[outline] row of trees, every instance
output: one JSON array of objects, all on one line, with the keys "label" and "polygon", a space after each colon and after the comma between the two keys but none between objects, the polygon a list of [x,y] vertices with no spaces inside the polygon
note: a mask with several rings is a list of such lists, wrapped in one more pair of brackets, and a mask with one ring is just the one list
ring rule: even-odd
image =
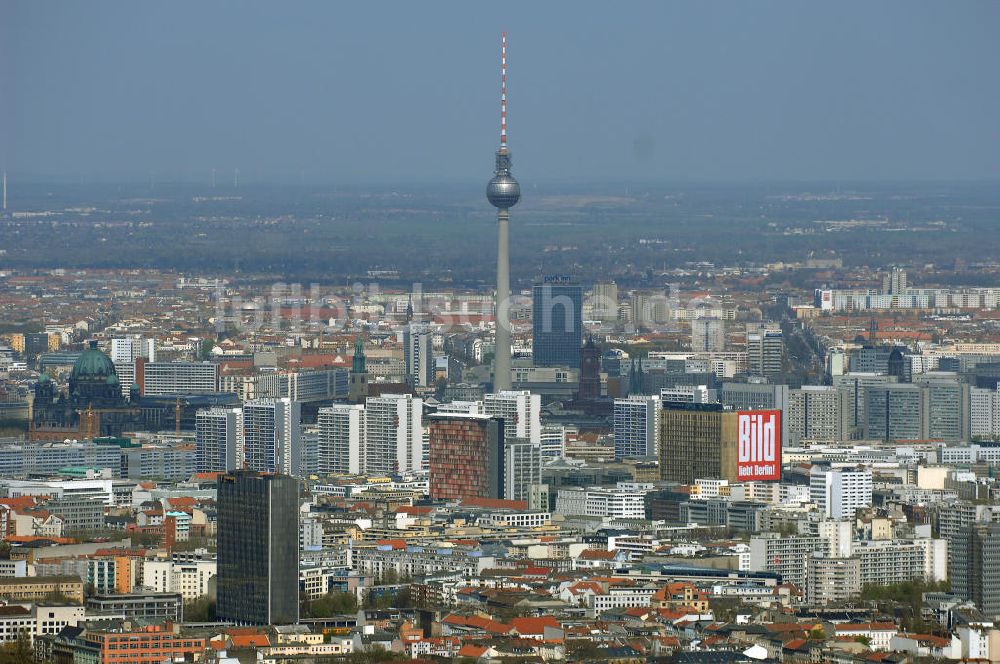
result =
[{"label": "row of trees", "polygon": [[907,630],[931,633],[939,631],[941,626],[935,622],[929,622],[922,619],[923,595],[930,592],[946,592],[950,590],[950,585],[947,581],[931,582],[920,579],[915,579],[889,585],[866,584],[862,590],[860,599],[871,602],[882,612],[896,616],[900,626]]},{"label": "row of trees", "polygon": [[[359,605],[355,594],[347,592],[332,592],[314,600],[303,600],[300,607],[300,615],[304,618],[327,618],[332,616],[353,614],[358,611]],[[373,610],[395,608],[414,608],[415,605],[409,587],[402,587],[393,592],[375,593],[369,590],[365,593],[361,608]],[[216,602],[205,596],[184,603],[184,616],[186,621],[195,622],[209,622],[216,619]]]},{"label": "row of trees", "polygon": [[301,616],[305,618],[324,618],[339,615],[357,613],[358,605],[356,597],[353,593],[337,592],[331,592],[315,600],[302,602],[300,612]]}]

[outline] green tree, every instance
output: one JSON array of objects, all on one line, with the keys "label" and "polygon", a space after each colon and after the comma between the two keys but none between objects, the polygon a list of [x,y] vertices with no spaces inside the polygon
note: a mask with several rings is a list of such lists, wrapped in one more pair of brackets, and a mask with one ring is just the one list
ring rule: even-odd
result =
[{"label": "green tree", "polygon": [[184,620],[190,622],[213,622],[216,618],[216,604],[207,596],[202,596],[184,604]]},{"label": "green tree", "polygon": [[597,643],[588,639],[589,640],[575,640],[567,645],[567,660],[573,662],[580,662],[593,661],[599,659],[602,653],[601,648]]},{"label": "green tree", "polygon": [[392,585],[400,582],[399,574],[393,569],[386,569],[379,578],[377,584],[380,585]]},{"label": "green tree", "polygon": [[921,612],[924,593],[948,591],[950,587],[948,581],[936,582],[929,582],[922,579],[913,579],[899,583],[887,585],[868,584],[862,588],[861,599],[872,602],[883,612],[896,614],[903,629],[933,632],[941,627],[933,623],[928,623],[921,618]]},{"label": "green tree", "polygon": [[733,598],[725,597],[711,600],[711,607],[714,614],[719,621],[726,622],[730,622],[735,621],[738,612],[742,604],[742,600],[738,598]]},{"label": "green tree", "polygon": [[33,664],[35,660],[34,652],[27,632],[22,630],[14,641],[0,646],[0,664]]},{"label": "green tree", "polygon": [[162,536],[149,532],[136,531],[130,534],[130,539],[133,547],[154,547],[159,546]]},{"label": "green tree", "polygon": [[394,603],[396,608],[413,608],[413,604],[412,595],[409,587],[407,586],[398,590],[395,595],[395,601]]},{"label": "green tree", "polygon": [[356,612],[358,608],[356,596],[352,593],[331,592],[315,600],[304,603],[303,613],[309,617],[320,618],[330,617],[335,615],[352,614]]}]

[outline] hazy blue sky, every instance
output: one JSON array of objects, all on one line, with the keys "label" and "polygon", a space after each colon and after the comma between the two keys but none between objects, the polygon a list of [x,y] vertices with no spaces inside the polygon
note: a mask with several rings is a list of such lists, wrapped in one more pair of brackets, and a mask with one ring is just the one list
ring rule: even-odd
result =
[{"label": "hazy blue sky", "polygon": [[509,31],[509,130],[516,174],[524,181],[1000,178],[1000,3],[955,1],[551,2],[45,2],[0,0],[0,164],[15,173],[144,179],[154,170],[158,178],[207,181],[213,167],[227,180],[238,166],[246,179],[348,182],[400,180],[483,181],[489,177],[498,136],[499,32]]}]

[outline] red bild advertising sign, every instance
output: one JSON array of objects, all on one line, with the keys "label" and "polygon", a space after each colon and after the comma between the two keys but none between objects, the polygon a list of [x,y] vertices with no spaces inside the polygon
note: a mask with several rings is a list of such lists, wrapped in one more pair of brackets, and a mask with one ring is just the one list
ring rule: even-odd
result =
[{"label": "red bild advertising sign", "polygon": [[776,410],[738,411],[738,443],[737,476],[738,481],[776,481],[781,479],[781,410]]}]

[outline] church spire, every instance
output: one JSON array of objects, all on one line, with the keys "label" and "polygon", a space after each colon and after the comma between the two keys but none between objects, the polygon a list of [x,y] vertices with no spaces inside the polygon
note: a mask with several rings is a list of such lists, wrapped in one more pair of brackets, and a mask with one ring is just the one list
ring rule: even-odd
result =
[{"label": "church spire", "polygon": [[631,368],[629,376],[629,394],[643,394],[643,389],[642,385],[643,381],[641,359],[641,358],[633,358],[631,361]]},{"label": "church spire", "polygon": [[366,359],[364,351],[364,344],[362,336],[358,334],[355,340],[355,345],[352,363],[352,368],[351,372],[355,374],[361,374],[366,373]]}]

